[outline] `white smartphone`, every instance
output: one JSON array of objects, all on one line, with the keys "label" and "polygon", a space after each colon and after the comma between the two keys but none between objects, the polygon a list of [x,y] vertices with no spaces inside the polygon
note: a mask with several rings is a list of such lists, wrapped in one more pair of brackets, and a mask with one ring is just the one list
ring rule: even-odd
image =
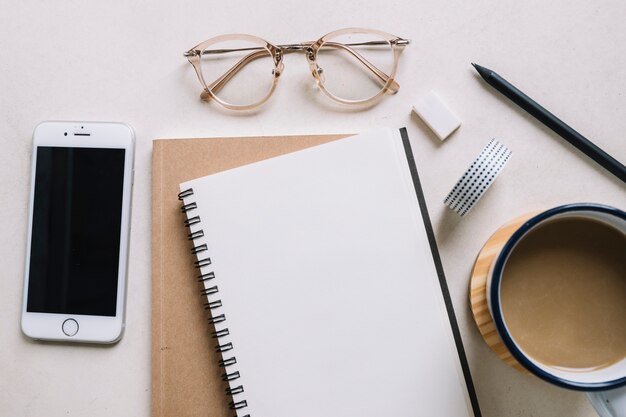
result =
[{"label": "white smartphone", "polygon": [[134,131],[124,123],[50,121],[39,124],[34,131],[27,242],[21,327],[24,334],[34,339],[102,343],[113,343],[121,338],[125,324],[125,307],[134,157]]}]

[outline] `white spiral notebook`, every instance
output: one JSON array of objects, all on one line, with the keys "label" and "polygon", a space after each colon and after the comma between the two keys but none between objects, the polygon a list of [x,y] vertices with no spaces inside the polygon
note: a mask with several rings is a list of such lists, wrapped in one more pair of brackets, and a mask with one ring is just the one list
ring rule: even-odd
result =
[{"label": "white spiral notebook", "polygon": [[180,185],[183,206],[195,261],[215,328],[216,351],[221,352],[224,375],[237,417],[348,417],[480,416],[479,410],[420,185],[406,131],[386,129],[366,133],[193,180]]}]

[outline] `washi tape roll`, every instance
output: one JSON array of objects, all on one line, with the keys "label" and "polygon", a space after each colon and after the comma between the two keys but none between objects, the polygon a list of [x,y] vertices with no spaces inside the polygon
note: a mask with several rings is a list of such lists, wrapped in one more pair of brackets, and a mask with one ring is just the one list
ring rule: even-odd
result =
[{"label": "washi tape roll", "polygon": [[512,153],[508,148],[495,139],[491,139],[456,184],[445,199],[444,204],[462,216],[468,213],[471,209],[478,201],[493,182],[508,161]]}]

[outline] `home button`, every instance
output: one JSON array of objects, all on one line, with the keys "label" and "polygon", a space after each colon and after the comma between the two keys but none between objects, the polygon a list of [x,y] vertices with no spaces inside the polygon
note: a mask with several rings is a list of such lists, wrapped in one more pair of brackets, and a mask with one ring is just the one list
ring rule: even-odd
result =
[{"label": "home button", "polygon": [[64,334],[70,337],[74,336],[78,331],[79,330],[79,326],[76,320],[72,319],[67,319],[63,322],[62,326],[62,330]]}]

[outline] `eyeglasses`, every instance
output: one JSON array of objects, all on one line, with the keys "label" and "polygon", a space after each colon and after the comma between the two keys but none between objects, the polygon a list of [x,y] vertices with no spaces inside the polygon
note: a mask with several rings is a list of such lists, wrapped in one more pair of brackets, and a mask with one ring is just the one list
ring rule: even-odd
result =
[{"label": "eyeglasses", "polygon": [[279,78],[284,69],[283,55],[293,52],[304,52],[314,79],[324,94],[336,102],[351,105],[372,105],[386,94],[395,94],[400,87],[395,78],[399,57],[410,41],[381,31],[356,28],[333,31],[316,41],[281,45],[273,45],[258,37],[243,34],[218,36],[203,42],[184,53],[194,68],[204,90],[200,96],[203,101],[213,100],[230,110],[248,110],[256,108],[267,101],[275,89]]}]

